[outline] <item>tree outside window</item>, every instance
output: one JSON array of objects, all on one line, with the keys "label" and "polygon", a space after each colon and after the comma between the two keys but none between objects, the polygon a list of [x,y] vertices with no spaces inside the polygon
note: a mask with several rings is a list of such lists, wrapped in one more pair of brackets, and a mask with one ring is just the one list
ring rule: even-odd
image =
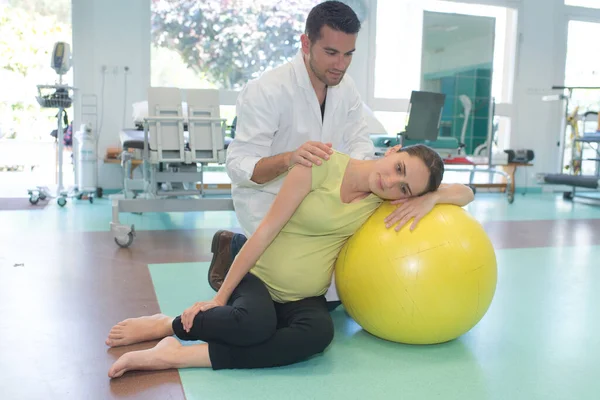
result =
[{"label": "tree outside window", "polygon": [[152,64],[151,69],[153,86],[174,86],[184,88],[214,88],[230,90],[239,90],[249,80],[257,78],[264,72],[292,59],[298,51],[300,44],[300,36],[304,31],[306,18],[309,12],[319,1],[312,0],[152,0]]}]

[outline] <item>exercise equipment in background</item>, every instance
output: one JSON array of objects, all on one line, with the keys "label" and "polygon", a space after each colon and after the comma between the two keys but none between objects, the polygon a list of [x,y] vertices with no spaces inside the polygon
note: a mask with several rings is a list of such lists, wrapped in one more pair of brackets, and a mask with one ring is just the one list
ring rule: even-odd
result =
[{"label": "exercise equipment in background", "polygon": [[507,163],[521,163],[525,164],[530,162],[534,160],[535,154],[532,149],[508,149],[503,152],[507,154]]},{"label": "exercise equipment in background", "polygon": [[347,312],[366,331],[385,340],[410,344],[434,344],[453,340],[470,330],[483,318],[491,303],[495,293],[497,278],[497,264],[494,248],[482,225],[462,208],[454,205],[438,205],[420,221],[414,231],[410,232],[410,222],[398,232],[393,229],[387,229],[381,222],[395,207],[386,201],[350,239],[342,249],[335,267],[335,279],[338,293]]},{"label": "exercise equipment in background", "polygon": [[[379,157],[384,155],[388,148],[397,145],[407,146],[420,143],[424,144],[434,149],[443,158],[445,165],[445,171],[469,173],[469,180],[468,185],[475,190],[474,175],[478,173],[485,173],[489,175],[491,180],[493,175],[500,175],[506,180],[506,184],[495,184],[506,188],[507,200],[509,204],[514,203],[514,185],[512,175],[494,167],[498,157],[492,150],[492,146],[486,146],[485,151],[488,157],[468,157],[463,154],[465,146],[456,136],[439,136],[443,108],[446,100],[446,95],[442,93],[421,91],[413,91],[410,98],[408,118],[405,131],[398,133],[394,136],[386,135],[370,135],[376,149],[375,155]],[[490,124],[487,138],[484,143],[493,143],[491,124]],[[471,102],[464,101],[465,113],[470,112],[467,107]],[[502,152],[504,159],[504,164],[508,164],[506,153]],[[494,187],[494,184],[487,184],[482,186]],[[466,121],[462,126],[465,131]],[[461,134],[461,140],[465,139]]]},{"label": "exercise equipment in background", "polygon": [[430,147],[440,154],[442,158],[446,159],[450,157],[458,155],[461,147],[458,138],[451,136],[439,136],[440,123],[446,95],[441,93],[418,91],[412,91],[408,111],[408,118],[406,123],[405,130],[394,135],[370,135],[376,149],[375,155],[379,157],[383,156],[389,147],[397,145],[407,146],[417,144],[424,144]]},{"label": "exercise equipment in background", "polygon": [[[569,173],[543,173],[537,175],[537,183],[570,186],[572,190],[563,192],[563,198],[568,200],[581,199],[593,203],[600,202],[600,197],[595,193],[590,193],[589,189],[596,192],[600,187],[600,115],[594,111],[588,111],[580,115],[580,108],[576,105],[570,113],[569,106],[574,90],[600,90],[600,87],[566,86],[553,86],[552,90],[562,90],[564,93],[542,97],[544,101],[564,101],[564,111],[562,124],[566,139],[566,129],[570,129],[571,160],[562,168]],[[595,173],[583,175],[583,161],[595,162]],[[594,150],[595,156],[585,158],[584,151],[586,146]],[[561,165],[564,165],[564,151],[561,150]],[[586,130],[586,122],[594,127]],[[582,122],[583,130],[578,126]],[[578,191],[580,188],[589,190]]]}]

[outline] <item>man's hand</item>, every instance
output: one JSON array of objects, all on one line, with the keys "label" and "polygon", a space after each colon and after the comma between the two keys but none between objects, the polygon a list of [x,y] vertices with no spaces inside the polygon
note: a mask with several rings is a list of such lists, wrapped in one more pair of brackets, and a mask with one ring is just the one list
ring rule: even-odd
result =
[{"label": "man's hand", "polygon": [[438,201],[437,195],[434,193],[428,193],[422,196],[392,201],[390,204],[399,206],[384,220],[387,229],[398,223],[395,229],[398,232],[411,218],[415,218],[410,228],[410,232],[414,230],[419,221],[431,211]]},{"label": "man's hand", "polygon": [[296,164],[300,164],[310,168],[314,164],[321,165],[322,161],[320,160],[328,160],[330,156],[333,152],[331,143],[325,143],[310,141],[303,144],[303,145],[293,152],[289,153],[289,168]]},{"label": "man's hand", "polygon": [[200,312],[204,312],[218,306],[224,306],[225,304],[220,301],[215,297],[213,300],[205,302],[197,302],[193,305],[184,311],[181,316],[181,320],[184,330],[189,333],[193,325],[194,319],[196,315]]}]

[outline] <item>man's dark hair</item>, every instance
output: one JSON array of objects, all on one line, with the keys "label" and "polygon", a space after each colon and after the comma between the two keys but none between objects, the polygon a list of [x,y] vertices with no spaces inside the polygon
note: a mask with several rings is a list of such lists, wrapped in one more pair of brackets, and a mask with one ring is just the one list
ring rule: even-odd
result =
[{"label": "man's dark hair", "polygon": [[326,25],[335,30],[343,32],[347,34],[357,34],[361,28],[361,24],[355,12],[347,5],[339,1],[325,1],[314,7],[310,12],[307,18],[305,32],[312,43],[320,39],[321,28]]}]

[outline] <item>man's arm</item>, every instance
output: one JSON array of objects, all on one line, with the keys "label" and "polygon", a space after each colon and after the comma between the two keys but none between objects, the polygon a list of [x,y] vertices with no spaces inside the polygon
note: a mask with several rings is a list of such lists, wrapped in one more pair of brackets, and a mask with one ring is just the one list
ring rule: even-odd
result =
[{"label": "man's arm", "polygon": [[269,182],[286,172],[292,165],[299,164],[310,167],[314,164],[320,165],[321,160],[326,160],[332,152],[331,145],[318,142],[307,142],[294,151],[271,156],[271,146],[275,132],[279,131],[279,114],[277,110],[282,106],[273,99],[273,94],[267,95],[262,87],[255,83],[250,83],[239,95],[237,105],[238,124],[235,138],[229,146],[227,154],[226,167],[229,176],[234,184],[250,186],[259,185]]},{"label": "man's arm", "polygon": [[[249,82],[239,94],[236,105],[237,124],[235,137],[228,147],[226,162],[226,169],[232,183],[239,185],[252,186],[269,181],[264,179],[264,171],[257,171],[257,180],[253,179],[256,166],[262,158],[271,158],[271,147],[274,135],[278,130],[280,106],[275,105],[272,98],[273,91],[266,90],[260,82]],[[281,167],[283,160],[274,160]],[[272,174],[271,180],[280,174]]]},{"label": "man's arm", "polygon": [[266,183],[282,174],[295,164],[299,164],[310,169],[313,165],[320,165],[324,160],[328,160],[333,151],[331,148],[332,144],[310,141],[308,141],[294,151],[280,154],[275,156],[262,158],[257,162],[251,180],[257,183]]},{"label": "man's arm", "polygon": [[290,153],[286,152],[275,156],[262,158],[256,163],[251,177],[251,181],[260,184],[266,183],[276,178],[287,171],[288,171],[290,162]]}]

